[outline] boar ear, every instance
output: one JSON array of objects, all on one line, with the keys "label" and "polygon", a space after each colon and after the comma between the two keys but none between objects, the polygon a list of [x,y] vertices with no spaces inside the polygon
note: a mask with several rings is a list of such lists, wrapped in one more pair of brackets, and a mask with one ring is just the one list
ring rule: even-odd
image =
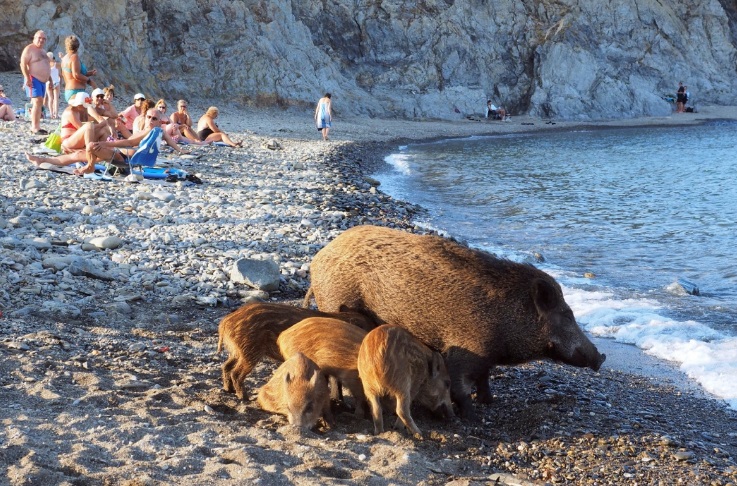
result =
[{"label": "boar ear", "polygon": [[554,288],[548,281],[541,279],[534,279],[532,282],[531,291],[533,300],[539,314],[546,314],[553,310],[558,304],[558,295]]}]

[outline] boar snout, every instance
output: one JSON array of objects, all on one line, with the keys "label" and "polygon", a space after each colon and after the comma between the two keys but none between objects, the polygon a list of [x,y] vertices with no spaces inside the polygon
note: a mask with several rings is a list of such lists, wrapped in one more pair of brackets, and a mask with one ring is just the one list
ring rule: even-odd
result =
[{"label": "boar snout", "polygon": [[595,371],[598,371],[606,359],[606,354],[599,354],[598,358],[593,362],[589,364],[589,367]]},{"label": "boar snout", "polygon": [[593,344],[589,347],[583,348],[576,348],[574,351],[572,356],[566,357],[558,356],[556,359],[570,365],[583,368],[586,367],[590,368],[594,371],[598,371],[606,359],[606,355],[599,353],[595,346]]}]

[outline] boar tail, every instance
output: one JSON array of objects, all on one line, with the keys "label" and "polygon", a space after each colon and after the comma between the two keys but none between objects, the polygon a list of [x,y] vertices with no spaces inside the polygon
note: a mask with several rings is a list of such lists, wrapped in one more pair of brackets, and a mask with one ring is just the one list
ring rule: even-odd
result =
[{"label": "boar tail", "polygon": [[218,355],[220,354],[223,348],[223,334],[221,331],[219,334],[219,337],[217,349],[215,354]]},{"label": "boar tail", "polygon": [[314,293],[312,287],[310,286],[303,301],[302,306],[304,308],[309,308],[311,299],[313,297]]}]

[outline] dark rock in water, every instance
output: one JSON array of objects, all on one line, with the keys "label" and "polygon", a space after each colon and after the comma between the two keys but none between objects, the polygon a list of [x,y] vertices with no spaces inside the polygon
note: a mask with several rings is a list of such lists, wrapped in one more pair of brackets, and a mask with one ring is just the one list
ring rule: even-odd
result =
[{"label": "dark rock in water", "polygon": [[697,296],[701,294],[697,285],[687,280],[682,278],[678,278],[677,283],[686,293]]}]

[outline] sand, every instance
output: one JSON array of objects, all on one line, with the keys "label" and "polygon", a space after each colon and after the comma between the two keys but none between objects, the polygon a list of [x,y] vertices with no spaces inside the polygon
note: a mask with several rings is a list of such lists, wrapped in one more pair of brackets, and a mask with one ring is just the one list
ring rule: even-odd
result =
[{"label": "sand", "polygon": [[[14,287],[0,319],[0,484],[123,484],[127,485],[312,484],[737,484],[737,414],[721,402],[705,396],[667,364],[649,358],[635,349],[606,341],[596,341],[609,356],[599,373],[543,362],[495,370],[491,382],[493,404],[475,404],[480,421],[440,420],[418,409],[415,418],[425,438],[419,442],[400,430],[373,437],[371,421],[339,412],[335,428],[320,427],[301,436],[293,432],[284,418],[261,411],[254,400],[256,391],[269,377],[276,363],[263,361],[247,379],[248,400],[242,401],[221,389],[220,368],[226,356],[215,354],[218,321],[235,307],[197,303],[177,304],[159,294],[130,302],[130,312],[96,314],[86,307],[77,317],[61,318],[37,312],[13,318],[11,304],[33,305],[33,295],[19,296],[20,287]],[[684,125],[710,119],[737,119],[737,107],[699,106],[699,113],[649,119],[579,123],[512,117],[512,122],[376,120],[350,116],[335,98],[336,115],[329,143],[320,141],[309,111],[257,110],[222,104],[219,126],[249,146],[243,150],[202,152],[203,192],[228,189],[230,182],[214,174],[222,170],[251,177],[239,164],[274,164],[286,157],[323,169],[326,182],[346,188],[348,226],[365,222],[411,228],[411,209],[390,213],[399,203],[383,197],[378,212],[363,179],[382,164],[383,157],[402,143],[439,138],[589,127]],[[0,132],[5,168],[4,198],[21,180],[43,177],[23,159],[21,150],[34,148],[26,122],[5,123]],[[90,186],[94,183],[61,176],[44,180],[45,191],[82,190],[114,198],[115,186]],[[269,298],[288,304],[298,305],[304,281],[295,276],[296,287],[282,287]],[[287,175],[280,168],[265,176],[273,191],[289,192]],[[258,146],[273,138],[286,150],[259,156]],[[0,75],[4,87],[20,85],[18,73]],[[210,104],[194,99],[191,112],[199,115]],[[230,306],[240,305],[240,293],[226,299]],[[10,250],[0,245],[0,258],[8,257]],[[94,288],[107,290],[106,283],[94,282]],[[45,120],[43,127],[53,129],[55,123]]]}]

